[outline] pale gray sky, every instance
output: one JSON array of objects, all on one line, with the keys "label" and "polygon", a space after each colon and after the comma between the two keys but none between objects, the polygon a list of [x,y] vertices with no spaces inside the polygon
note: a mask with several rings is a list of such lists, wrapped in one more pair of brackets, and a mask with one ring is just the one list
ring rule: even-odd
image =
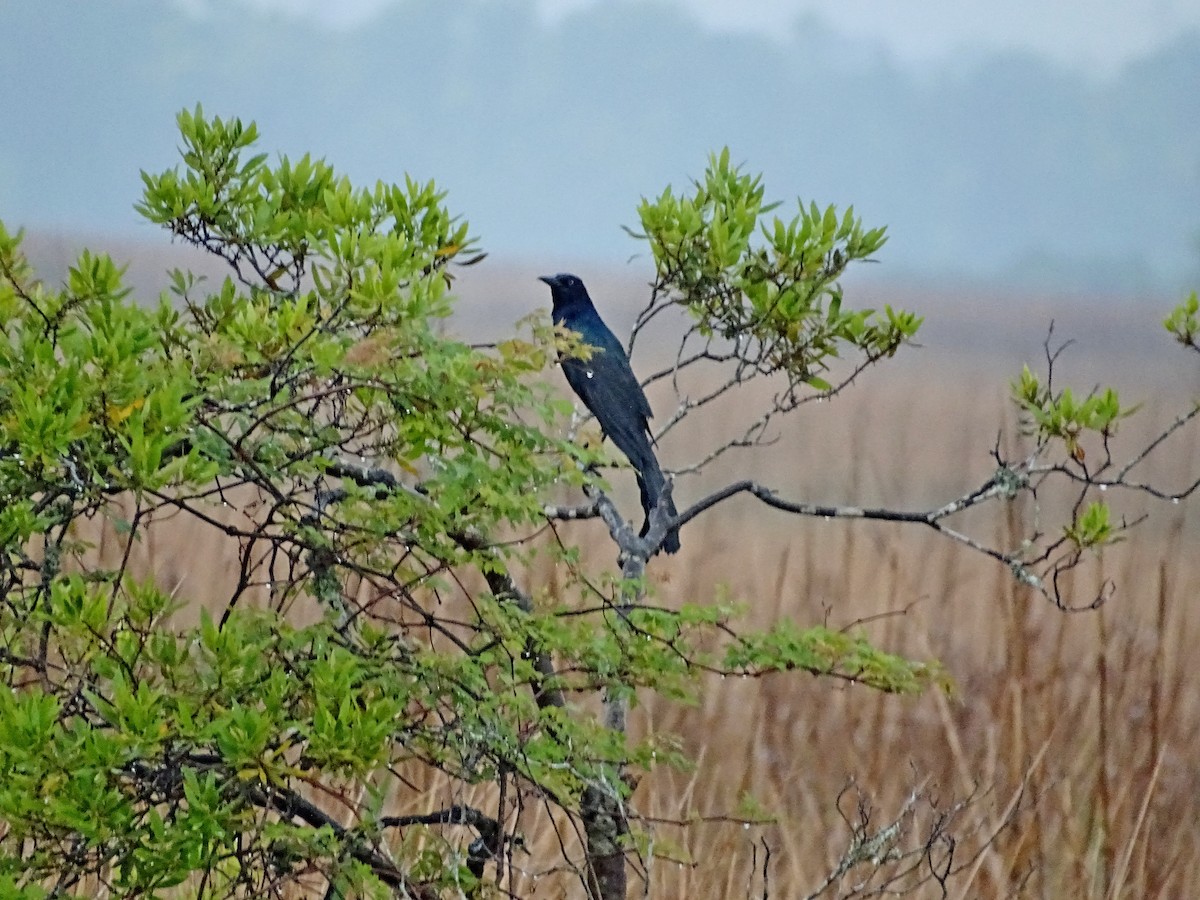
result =
[{"label": "pale gray sky", "polygon": [[[1158,47],[1190,29],[1200,29],[1200,0],[943,0],[620,0],[624,2],[671,2],[689,10],[710,28],[757,32],[772,36],[786,34],[802,16],[815,16],[846,36],[875,42],[900,62],[915,63],[938,62],[961,50],[1026,49],[1075,69],[1104,75]],[[361,23],[384,6],[403,0],[343,0],[335,5],[324,0],[246,0],[256,5],[308,15],[343,24]],[[551,21],[586,6],[613,0],[534,0],[543,17]],[[192,8],[203,8],[207,0],[183,0]]]},{"label": "pale gray sky", "polygon": [[[899,59],[914,61],[936,60],[957,49],[1028,49],[1070,66],[1109,70],[1156,48],[1189,28],[1200,28],[1200,2],[1194,0],[952,0],[678,0],[707,22],[718,27],[753,27],[770,31],[787,28],[801,13],[815,14],[848,36],[864,37],[883,45]],[[547,7],[560,5],[565,0],[543,0]]]}]

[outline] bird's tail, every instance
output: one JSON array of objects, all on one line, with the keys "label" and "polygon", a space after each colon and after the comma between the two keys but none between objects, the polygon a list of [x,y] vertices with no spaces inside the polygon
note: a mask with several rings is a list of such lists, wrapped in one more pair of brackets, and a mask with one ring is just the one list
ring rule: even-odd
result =
[{"label": "bird's tail", "polygon": [[[652,451],[648,449],[647,458],[634,462],[638,473],[638,481],[641,503],[646,517],[640,532],[643,537],[649,530],[651,512],[657,507],[666,483],[666,479]],[[670,555],[675,553],[681,548],[678,528],[672,528],[665,537],[661,548]],[[677,514],[673,499],[668,498],[665,512],[673,519]]]}]

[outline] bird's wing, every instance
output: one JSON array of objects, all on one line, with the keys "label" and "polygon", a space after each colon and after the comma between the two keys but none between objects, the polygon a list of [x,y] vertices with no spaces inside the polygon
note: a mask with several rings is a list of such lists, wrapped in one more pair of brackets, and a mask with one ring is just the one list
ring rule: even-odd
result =
[{"label": "bird's wing", "polygon": [[589,360],[563,359],[564,372],[570,385],[595,417],[604,432],[640,472],[655,465],[648,432],[649,404],[622,351],[618,350],[619,356],[600,351],[595,352]]},{"label": "bird's wing", "polygon": [[562,360],[563,370],[571,387],[600,422],[601,426],[608,432],[608,423],[627,417],[637,419],[640,428],[645,429],[652,412],[645,394],[620,346],[609,348],[594,345],[595,349],[588,361],[568,357]]}]

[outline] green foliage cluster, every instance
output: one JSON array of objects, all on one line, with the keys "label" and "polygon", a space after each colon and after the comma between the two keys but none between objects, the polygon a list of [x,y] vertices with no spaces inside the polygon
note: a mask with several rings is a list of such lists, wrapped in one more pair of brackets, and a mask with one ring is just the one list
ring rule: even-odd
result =
[{"label": "green foliage cluster", "polygon": [[[1108,468],[1111,458],[1108,441],[1115,433],[1120,420],[1133,414],[1138,408],[1122,406],[1117,392],[1113,388],[1096,389],[1081,399],[1068,387],[1057,390],[1025,366],[1019,379],[1012,383],[1013,398],[1025,418],[1025,430],[1042,448],[1060,441],[1066,454],[1062,469],[1073,467],[1087,480],[1089,467],[1084,438],[1089,433],[1098,437],[1101,452],[1091,468],[1101,472]],[[1070,522],[1063,527],[1063,536],[1077,552],[1118,542],[1124,526],[1117,526],[1108,503],[1094,500],[1084,505],[1081,495]]]},{"label": "green foliage cluster", "polygon": [[939,664],[908,661],[880,651],[864,635],[820,626],[800,629],[794,622],[783,620],[764,633],[753,635],[728,648],[724,664],[731,669],[752,669],[759,664],[778,669],[782,659],[783,667],[839,677],[852,682],[864,683],[894,693],[919,693],[933,685],[949,691],[951,684],[948,675]]},{"label": "green foliage cluster", "polygon": [[1200,297],[1194,290],[1186,299],[1173,309],[1163,323],[1168,332],[1180,343],[1193,349],[1197,349],[1196,338],[1200,330],[1200,320],[1197,315],[1200,311]]},{"label": "green foliage cluster", "polygon": [[[942,680],[937,669],[874,651],[863,639],[820,630],[737,635],[724,603],[614,610],[628,586],[595,587],[568,548],[534,549],[552,491],[593,484],[592,456],[560,437],[566,409],[542,375],[555,343],[547,325],[493,346],[471,346],[445,336],[440,324],[452,309],[452,266],[478,261],[476,242],[432,182],[355,188],[323,161],[252,155],[257,129],[196,111],[179,114],[184,169],[144,175],[143,216],[229,263],[231,275],[215,286],[178,271],[156,304],[135,303],[111,259],[84,253],[60,288],[38,283],[20,253],[20,236],[0,227],[0,764],[0,891],[152,895],[179,885],[200,896],[279,896],[316,872],[344,895],[473,885],[480,876],[476,858],[432,829],[463,817],[409,823],[431,840],[400,839],[384,808],[410,804],[401,766],[430,766],[465,784],[515,784],[576,816],[584,793],[618,767],[682,762],[668,740],[634,744],[574,703],[600,691],[634,701],[640,688],[690,700],[705,670],[759,674],[795,668],[858,680],[883,690],[911,690]],[[771,349],[763,361],[809,373],[842,342],[879,356],[916,330],[913,317],[842,312],[834,277],[883,241],[852,217],[810,209],[767,232],[769,248],[751,250],[749,234],[763,209],[757,180],[737,174],[722,154],[695,200],[642,205],[656,258],[672,268],[705,328],[745,332]],[[130,551],[168,517],[228,536],[237,558],[228,573],[190,573],[181,590],[134,575]],[[568,595],[525,597],[511,572],[535,552],[551,553],[567,576]],[[88,520],[104,524],[130,548],[115,561],[99,561]],[[714,285],[732,282],[738,299],[722,306]]]},{"label": "green foliage cluster", "polygon": [[705,173],[689,195],[677,195],[670,187],[654,200],[644,199],[638,208],[642,231],[652,250],[661,287],[673,291],[695,318],[702,336],[716,335],[738,344],[740,356],[755,366],[780,372],[825,392],[832,386],[819,374],[847,348],[857,349],[870,361],[894,354],[901,344],[915,336],[922,320],[914,314],[888,306],[882,311],[844,308],[839,279],[851,263],[871,258],[887,241],[884,228],[866,229],[851,207],[841,214],[834,208],[801,203],[791,220],[770,215],[781,203],[766,201],[762,179],[732,164],[728,148],[711,156]]},{"label": "green foliage cluster", "polygon": [[1081,436],[1090,431],[1105,439],[1113,434],[1120,419],[1131,414],[1136,408],[1122,408],[1117,392],[1111,388],[1094,392],[1080,400],[1069,387],[1056,392],[1025,365],[1019,380],[1013,383],[1013,394],[1018,404],[1031,420],[1028,430],[1040,440],[1061,439],[1070,457],[1083,461],[1087,455],[1081,444]]}]

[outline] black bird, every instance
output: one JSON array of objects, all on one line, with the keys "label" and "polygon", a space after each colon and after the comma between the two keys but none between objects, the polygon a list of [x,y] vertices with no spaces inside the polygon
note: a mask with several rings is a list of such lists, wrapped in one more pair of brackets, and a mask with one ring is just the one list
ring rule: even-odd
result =
[{"label": "black bird", "polygon": [[[540,277],[552,290],[552,315],[554,323],[580,334],[583,342],[594,349],[589,360],[567,357],[560,359],[568,383],[598,421],[602,430],[626,456],[636,471],[642,506],[647,518],[640,532],[644,536],[649,528],[649,514],[657,505],[666,481],[652,448],[648,420],[653,416],[647,398],[634,374],[622,345],[600,317],[582,281],[576,275],[564,274]],[[678,529],[672,529],[665,538],[661,548],[674,554],[680,547]],[[665,511],[673,518],[676,514],[674,504],[669,502]]]}]

